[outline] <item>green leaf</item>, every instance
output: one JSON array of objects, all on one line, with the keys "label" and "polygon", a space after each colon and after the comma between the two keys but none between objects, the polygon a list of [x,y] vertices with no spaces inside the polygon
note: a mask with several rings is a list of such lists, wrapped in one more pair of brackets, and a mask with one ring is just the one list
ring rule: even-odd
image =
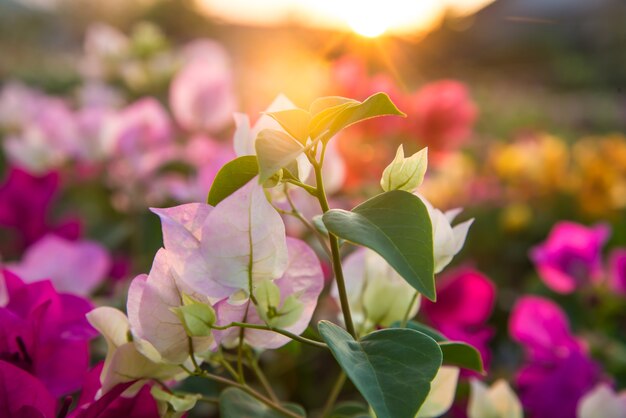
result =
[{"label": "green leaf", "polygon": [[289,135],[281,131],[270,129],[264,129],[258,135],[256,139],[255,146],[259,168],[259,183],[263,183],[284,167],[290,165],[305,149],[301,144]]},{"label": "green leaf", "polygon": [[301,144],[305,145],[308,137],[309,136],[308,127],[311,117],[310,113],[302,109],[297,108],[267,113],[266,114],[275,119],[285,130],[289,135],[298,140]]},{"label": "green leaf", "polygon": [[[439,343],[443,356],[443,365],[456,366],[475,371],[479,373],[485,373],[481,355],[476,348],[466,343],[454,341],[450,341],[442,334],[438,331],[424,324],[414,321],[409,321],[406,327],[423,333],[429,336]],[[392,325],[394,327],[401,327],[401,323],[397,322]]]},{"label": "green leaf", "polygon": [[314,116],[321,112],[321,111],[347,103],[360,103],[356,100],[339,96],[327,96],[318,98],[311,103],[309,110],[310,115]]},{"label": "green leaf", "polygon": [[367,405],[363,403],[350,401],[346,401],[337,404],[330,413],[329,418],[371,418],[369,413],[369,409]]},{"label": "green leaf", "polygon": [[430,337],[414,330],[393,328],[376,331],[367,335],[358,341],[340,327],[327,321],[320,321],[317,327],[339,364],[373,409],[378,418],[413,418],[416,414],[430,391],[430,383],[434,378],[442,362],[442,353],[437,343]]},{"label": "green leaf", "polygon": [[[448,341],[446,337],[438,331],[433,328],[421,323],[414,321],[408,321],[406,327],[407,328],[415,330],[423,333],[434,339],[437,343]],[[401,328],[401,323],[396,321],[392,326],[397,328]]]},{"label": "green leaf", "polygon": [[372,118],[382,116],[407,116],[395,106],[387,94],[383,93],[376,93],[362,102],[354,101],[346,101],[335,106],[323,110],[316,114],[311,120],[309,128],[312,139],[323,133],[324,133],[323,143],[327,141],[339,131],[353,124]]},{"label": "green leaf", "polygon": [[202,396],[199,394],[178,394],[166,392],[156,385],[151,387],[151,394],[155,400],[160,401],[167,404],[167,409],[171,412],[182,412],[191,410]]},{"label": "green leaf", "polygon": [[462,342],[445,341],[443,342],[438,342],[443,354],[443,364],[445,365],[456,366],[475,371],[479,373],[485,373],[482,358],[480,354],[476,348],[468,344]]},{"label": "green leaf", "polygon": [[215,206],[223,200],[242,187],[259,174],[259,168],[256,156],[251,155],[239,157],[229,162],[222,167],[217,174],[214,180],[209,193],[207,201],[210,206]]},{"label": "green leaf", "polygon": [[[284,418],[289,416],[272,408],[243,391],[236,388],[228,388],[221,393],[219,398],[220,416],[223,418]],[[282,406],[287,409],[302,417],[306,417],[306,413],[301,406],[294,404],[283,404]]]},{"label": "green leaf", "polygon": [[421,199],[408,192],[396,190],[383,193],[368,200],[349,211],[334,209],[325,213],[322,219],[328,230],[336,236],[371,249],[380,255],[413,287],[434,302],[436,297],[434,274],[433,235],[431,222],[426,208]]}]

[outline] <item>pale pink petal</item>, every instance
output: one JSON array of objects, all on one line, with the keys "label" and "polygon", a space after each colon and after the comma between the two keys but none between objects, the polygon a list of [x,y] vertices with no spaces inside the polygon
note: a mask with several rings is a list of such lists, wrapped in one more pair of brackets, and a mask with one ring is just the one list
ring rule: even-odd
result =
[{"label": "pale pink petal", "polygon": [[[296,295],[298,300],[305,306],[298,321],[285,329],[299,335],[305,330],[309,323],[317,304],[317,300],[324,284],[323,275],[319,260],[313,250],[303,241],[292,238],[287,238],[287,243],[289,254],[289,264],[285,274],[274,282],[279,287],[282,301],[290,295]],[[255,324],[265,324],[260,318],[253,303],[232,304],[226,299],[216,305],[219,325],[226,325],[235,322],[245,322]],[[289,342],[290,338],[270,331],[244,329],[244,338],[247,343],[256,348],[275,349]],[[215,336],[217,342],[229,346],[233,344],[238,340],[240,328],[234,327],[225,331],[216,331]]]},{"label": "pale pink petal", "polygon": [[[138,285],[131,285],[128,298],[129,323],[134,334],[138,338],[148,341],[160,354],[164,361],[176,364],[181,364],[188,358],[190,351],[188,336],[181,322],[172,309],[182,305],[182,292],[197,296],[176,281],[168,259],[169,254],[166,249],[161,249],[156,254],[150,274],[146,277],[140,275],[136,280]],[[212,343],[212,337],[202,337],[192,339],[194,352],[201,353],[207,351]]]},{"label": "pale pink petal", "polygon": [[110,269],[112,261],[106,250],[97,243],[89,241],[70,241],[55,235],[46,235],[27,249],[22,262],[6,266],[28,283],[46,279],[50,279],[58,291],[71,293],[79,295],[88,295],[102,283]]},{"label": "pale pink petal", "polygon": [[[250,288],[250,280],[276,279],[282,275],[287,265],[287,252],[284,224],[280,216],[267,200],[263,189],[258,183],[258,179],[254,178],[246,185],[218,204],[208,217],[204,227],[201,245],[202,252],[211,268],[212,278],[223,285],[246,290]],[[196,277],[192,279],[183,278],[202,294],[206,286],[206,278]]]}]

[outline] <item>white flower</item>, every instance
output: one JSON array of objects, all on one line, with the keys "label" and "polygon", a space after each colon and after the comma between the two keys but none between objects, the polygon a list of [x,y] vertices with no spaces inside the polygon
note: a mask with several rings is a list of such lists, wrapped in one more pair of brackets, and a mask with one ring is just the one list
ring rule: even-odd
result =
[{"label": "white flower", "polygon": [[431,418],[438,417],[446,413],[451,407],[455,397],[460,371],[459,367],[442,366],[431,383],[431,388],[427,397],[415,418]]},{"label": "white flower", "polygon": [[[420,296],[415,297],[416,291],[379,255],[370,249],[360,248],[344,259],[344,273],[350,306],[354,319],[365,331],[373,329],[377,325],[388,327],[395,322],[403,320],[407,314],[409,319],[415,316],[419,308],[420,302]],[[334,298],[339,299],[338,292],[335,285],[331,291]]]},{"label": "white flower", "polygon": [[468,418],[523,418],[523,412],[521,404],[517,396],[510,387],[504,380],[498,380],[489,388],[483,383],[476,379],[471,379],[471,393],[468,405]]},{"label": "white flower", "polygon": [[605,418],[622,418],[626,417],[626,392],[617,393],[607,384],[603,383],[596,386],[593,390],[589,392],[579,401],[577,409],[577,418],[594,418],[598,417]]},{"label": "white flower", "polygon": [[422,200],[428,211],[431,219],[433,231],[433,245],[435,264],[435,273],[439,273],[451,262],[453,257],[462,249],[469,229],[474,220],[473,218],[464,222],[458,224],[453,227],[452,223],[462,210],[462,208],[458,208],[447,211],[444,213],[434,207],[422,196],[418,195]]}]

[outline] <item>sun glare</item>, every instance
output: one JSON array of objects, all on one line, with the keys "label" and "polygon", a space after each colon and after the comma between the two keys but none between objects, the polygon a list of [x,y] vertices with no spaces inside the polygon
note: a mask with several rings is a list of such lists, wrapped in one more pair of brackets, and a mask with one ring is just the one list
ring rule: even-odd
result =
[{"label": "sun glare", "polygon": [[447,9],[460,15],[472,13],[494,0],[266,0],[262,1],[254,0],[195,0],[202,10],[207,13],[229,21],[246,24],[270,26],[286,22],[296,22],[311,27],[345,30],[349,30],[366,37],[376,37],[386,33],[395,34],[410,34],[431,30],[440,22]]}]

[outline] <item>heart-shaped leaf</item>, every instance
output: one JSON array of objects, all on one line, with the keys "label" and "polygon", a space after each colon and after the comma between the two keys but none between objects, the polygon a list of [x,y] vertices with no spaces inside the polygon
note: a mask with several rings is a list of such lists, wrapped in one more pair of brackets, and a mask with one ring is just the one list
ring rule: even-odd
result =
[{"label": "heart-shaped leaf", "polygon": [[485,373],[482,358],[480,354],[476,348],[466,343],[451,341],[445,341],[439,343],[441,349],[443,354],[443,362],[445,365],[456,366],[475,371],[479,373]]},{"label": "heart-shaped leaf", "polygon": [[242,187],[258,174],[259,168],[256,155],[246,155],[235,159],[224,165],[218,172],[213,182],[208,196],[207,203],[212,206],[215,206],[223,200]]},{"label": "heart-shaped leaf", "polygon": [[[409,321],[406,327],[423,333],[429,336],[439,343],[443,356],[443,365],[456,366],[475,371],[479,373],[484,373],[484,365],[479,351],[474,347],[463,342],[454,341],[450,341],[442,334],[438,331],[424,324],[414,321]],[[401,327],[400,323],[394,323],[392,327]]]},{"label": "heart-shaped leaf", "polygon": [[372,249],[380,255],[413,287],[433,302],[436,298],[434,274],[433,237],[431,221],[426,207],[418,197],[405,191],[395,190],[378,195],[357,206],[350,211],[334,209],[323,214],[323,221],[329,231],[338,237]]},{"label": "heart-shaped leaf", "polygon": [[[228,388],[221,393],[219,398],[220,416],[223,418],[289,418],[290,416],[269,406],[241,390],[236,388]],[[284,408],[294,413],[295,416],[306,417],[306,414],[303,408],[295,404],[282,404]]]},{"label": "heart-shaped leaf", "polygon": [[430,390],[430,383],[434,378],[442,362],[442,354],[438,344],[431,338],[415,330],[394,328],[379,330],[367,335],[358,341],[340,327],[327,321],[320,321],[318,327],[320,333],[328,345],[339,364],[374,410],[378,418],[414,418]]}]

